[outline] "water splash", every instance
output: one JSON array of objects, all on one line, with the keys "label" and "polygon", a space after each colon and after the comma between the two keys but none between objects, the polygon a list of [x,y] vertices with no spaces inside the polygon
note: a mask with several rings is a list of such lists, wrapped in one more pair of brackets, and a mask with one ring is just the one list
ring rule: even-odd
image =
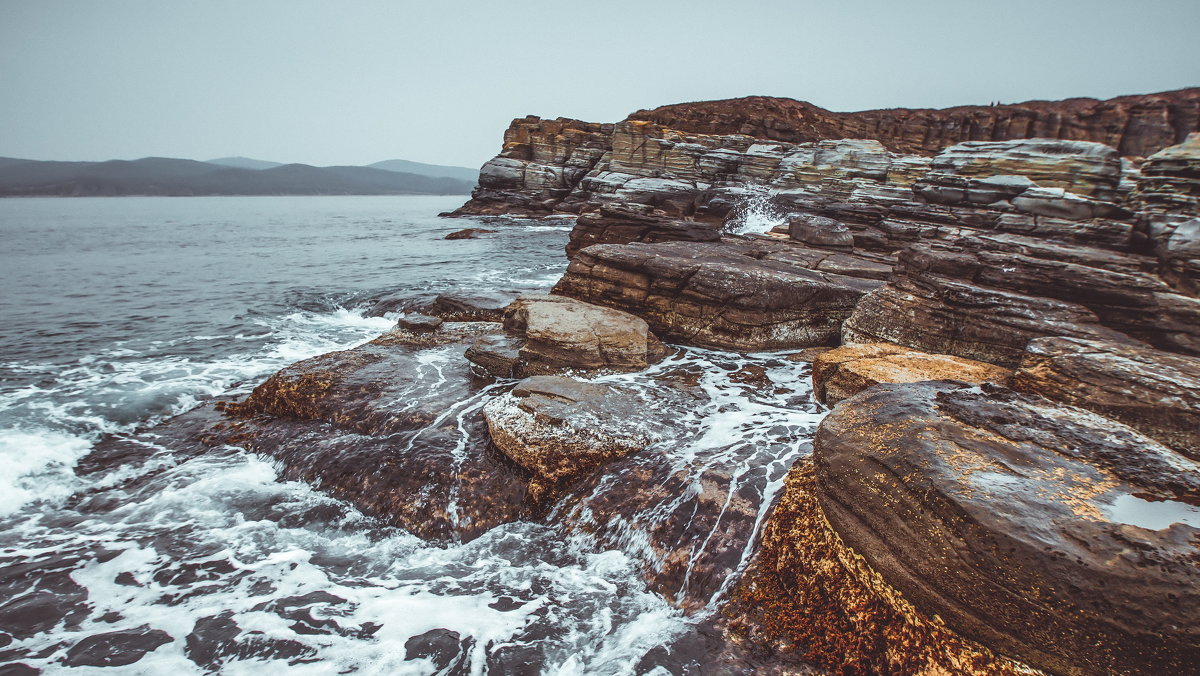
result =
[{"label": "water splash", "polygon": [[732,210],[724,225],[725,233],[740,235],[765,233],[787,222],[787,213],[778,203],[776,191],[765,184],[749,184],[745,186],[743,198]]}]

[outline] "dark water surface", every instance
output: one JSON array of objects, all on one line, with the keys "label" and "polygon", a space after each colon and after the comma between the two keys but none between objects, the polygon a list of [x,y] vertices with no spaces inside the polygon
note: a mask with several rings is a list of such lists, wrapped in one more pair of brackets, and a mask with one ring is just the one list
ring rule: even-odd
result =
[{"label": "dark water surface", "polygon": [[[246,392],[272,372],[299,359],[359,344],[390,328],[395,320],[362,314],[379,297],[420,298],[444,291],[545,290],[561,275],[570,220],[487,219],[494,236],[445,242],[444,234],[481,223],[435,216],[461,202],[459,197],[219,197],[207,198],[0,199],[0,665],[19,662],[50,673],[108,663],[103,673],[617,674],[686,672],[670,648],[691,621],[646,588],[638,567],[654,556],[643,526],[617,524],[619,547],[609,550],[582,536],[567,537],[551,523],[518,523],[496,528],[470,543],[435,546],[375,522],[304,484],[279,481],[273,462],[229,446],[196,455],[155,434],[151,425],[221,392]],[[821,414],[807,403],[807,380],[792,363],[770,355],[750,357],[683,350],[662,367],[692,373],[708,402],[687,426],[693,433],[651,450],[698,491],[707,472],[719,470],[761,497],[758,524]],[[89,460],[89,450],[114,441],[142,450],[138,463]],[[762,369],[788,396],[759,392],[730,377],[750,366]],[[605,377],[633,387],[654,386],[644,374]],[[654,506],[637,523],[672,517],[672,510]]]}]

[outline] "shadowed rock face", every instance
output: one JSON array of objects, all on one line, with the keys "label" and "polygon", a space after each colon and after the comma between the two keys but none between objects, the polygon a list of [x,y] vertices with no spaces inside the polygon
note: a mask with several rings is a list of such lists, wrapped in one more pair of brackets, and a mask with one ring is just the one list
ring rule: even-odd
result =
[{"label": "shadowed rock face", "polygon": [[1147,257],[1082,247],[1068,247],[1016,235],[966,236],[946,243],[913,246],[899,256],[892,281],[863,300],[844,325],[843,339],[847,342],[894,342],[930,352],[940,352],[1015,367],[1022,357],[1025,344],[1032,338],[1057,335],[1128,342],[1137,339],[1166,350],[1200,355],[1200,305],[1195,298],[1179,294],[1151,272],[1156,263]]},{"label": "shadowed rock face", "polygon": [[283,464],[282,478],[305,481],[357,506],[361,511],[429,539],[471,539],[491,527],[527,516],[526,489],[530,474],[490,448],[485,424],[477,413],[486,398],[485,384],[473,378],[462,352],[481,335],[500,332],[493,323],[446,323],[434,331],[416,333],[397,328],[358,348],[326,354],[293,364],[265,381],[243,402],[226,405],[225,410],[235,421],[220,433],[228,442],[274,457]]},{"label": "shadowed rock face", "polygon": [[1010,386],[1017,390],[1038,395],[1086,409],[1126,424],[1154,439],[1196,460],[1200,460],[1200,359],[1170,354],[1148,348],[1103,342],[1054,337],[1031,341]]},{"label": "shadowed rock face", "polygon": [[879,383],[902,383],[932,380],[957,380],[975,383],[988,382],[1004,383],[1011,374],[1009,370],[990,364],[943,354],[930,354],[891,344],[876,343],[845,345],[816,356],[812,363],[814,397],[823,404],[832,407],[842,400]]},{"label": "shadowed rock face", "polygon": [[950,629],[1037,667],[1059,673],[1173,673],[1192,669],[1200,658],[1200,572],[1197,566],[1200,512],[1190,505],[1200,504],[1200,466],[1125,426],[1076,409],[994,387],[972,387],[950,381],[878,386],[842,402],[820,425],[813,445],[821,510],[841,539],[920,612],[939,615]]},{"label": "shadowed rock face", "polygon": [[837,252],[808,250],[768,243],[736,242],[713,244],[675,242],[659,244],[599,245],[580,251],[554,289],[554,293],[618,308],[644,318],[654,332],[668,341],[721,349],[768,350],[831,344],[836,342],[842,322],[863,294],[882,283],[878,280],[854,275],[886,275],[887,266],[873,260]]}]

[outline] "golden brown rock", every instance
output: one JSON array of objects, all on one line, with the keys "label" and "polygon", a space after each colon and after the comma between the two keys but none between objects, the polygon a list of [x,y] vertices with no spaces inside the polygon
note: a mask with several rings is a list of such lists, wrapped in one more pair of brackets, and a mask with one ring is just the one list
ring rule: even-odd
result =
[{"label": "golden brown rock", "polygon": [[846,345],[817,355],[813,362],[813,381],[814,395],[822,404],[832,407],[842,400],[870,387],[883,383],[904,383],[931,380],[958,380],[974,383],[991,382],[1004,383],[1011,374],[1010,370],[990,364],[945,354],[931,354],[888,343]]}]

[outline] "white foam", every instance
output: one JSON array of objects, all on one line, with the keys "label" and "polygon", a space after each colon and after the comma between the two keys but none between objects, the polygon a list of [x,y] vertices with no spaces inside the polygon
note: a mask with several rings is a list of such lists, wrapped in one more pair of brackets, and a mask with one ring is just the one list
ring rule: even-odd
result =
[{"label": "white foam", "polygon": [[45,431],[1,430],[0,435],[0,516],[9,516],[25,505],[38,500],[61,500],[71,494],[76,483],[73,470],[76,461],[88,451],[92,444],[86,439],[64,433]]}]

